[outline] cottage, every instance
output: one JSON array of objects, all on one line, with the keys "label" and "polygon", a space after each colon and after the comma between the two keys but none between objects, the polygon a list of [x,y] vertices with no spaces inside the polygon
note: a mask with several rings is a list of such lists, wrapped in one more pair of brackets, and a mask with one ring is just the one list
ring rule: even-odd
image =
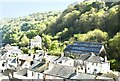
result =
[{"label": "cottage", "polygon": [[79,58],[78,56],[78,58],[74,59],[74,66],[77,67],[77,71],[83,73],[85,73],[85,60],[87,60],[90,56],[90,54],[81,54]]},{"label": "cottage", "polygon": [[65,55],[65,56],[69,56],[74,55],[72,56],[78,57],[82,54],[88,54],[92,52],[93,53],[96,55],[101,55],[101,53],[104,57],[105,53],[105,50],[104,45],[100,44],[102,43],[88,42],[75,42],[71,45],[68,45],[65,49],[64,51]]},{"label": "cottage", "polygon": [[106,73],[110,71],[110,63],[111,62],[107,61],[107,57],[103,58],[99,56],[94,56],[96,55],[92,54],[91,55],[85,62],[85,72],[88,73],[93,74],[102,73]]},{"label": "cottage", "polygon": [[76,68],[79,64],[80,65],[84,66],[85,62],[85,60],[87,60],[90,56],[90,54],[81,54],[80,57],[74,59],[74,65]]},{"label": "cottage", "polygon": [[38,35],[36,36],[32,39],[31,40],[31,49],[35,47],[38,47],[42,49],[42,40],[40,36]]},{"label": "cottage", "polygon": [[43,62],[41,63],[42,62],[38,62],[34,64],[28,69],[27,73],[27,77],[29,77],[31,79],[43,79],[44,75],[43,73],[45,69],[47,69],[48,64]]},{"label": "cottage", "polygon": [[9,57],[12,56],[16,56],[22,54],[22,53],[18,46],[11,46],[10,44],[6,44],[8,45],[5,45],[4,49],[5,48],[4,50],[6,50],[7,57],[8,55]]}]

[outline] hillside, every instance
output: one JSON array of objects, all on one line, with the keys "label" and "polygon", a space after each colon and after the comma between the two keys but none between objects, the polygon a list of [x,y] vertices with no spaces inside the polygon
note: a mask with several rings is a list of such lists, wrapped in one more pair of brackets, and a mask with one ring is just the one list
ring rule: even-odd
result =
[{"label": "hillside", "polygon": [[48,33],[50,33],[54,36],[55,35],[59,32],[60,32],[66,28],[69,30],[67,32],[69,35],[65,37],[66,36],[62,35],[62,39],[65,40],[67,40],[64,38],[69,37],[74,35],[72,34],[81,33],[85,33],[91,30],[94,30],[96,28],[100,29],[104,31],[108,32],[109,36],[113,36],[114,35],[120,30],[120,26],[118,19],[120,19],[120,15],[119,17],[120,12],[119,7],[120,7],[119,3],[111,3],[98,1],[98,2],[87,1],[79,4],[73,5],[68,6],[68,7],[61,15],[57,20],[55,24],[53,24],[50,28],[49,26]]},{"label": "hillside", "polygon": [[[110,61],[111,61],[112,69],[114,69],[119,70],[120,58],[120,42],[119,44],[120,38],[120,2],[112,2],[96,1],[96,2],[88,0],[81,3],[77,2],[78,3],[74,3],[68,6],[69,7],[62,12],[55,12],[53,11],[41,13],[42,12],[38,13],[31,14],[27,16],[11,19],[5,19],[0,22],[0,26],[3,31],[3,45],[7,44],[8,43],[12,45],[18,45],[23,52],[24,53],[30,53],[29,42],[30,44],[30,38],[31,40],[34,36],[38,35],[42,36],[43,45],[43,49],[46,50],[47,50],[48,53],[54,55],[60,55],[60,53],[62,53],[67,44],[73,43],[75,41],[83,41],[100,42],[106,45],[106,51]],[[35,49],[33,49],[31,50],[35,52]]]}]

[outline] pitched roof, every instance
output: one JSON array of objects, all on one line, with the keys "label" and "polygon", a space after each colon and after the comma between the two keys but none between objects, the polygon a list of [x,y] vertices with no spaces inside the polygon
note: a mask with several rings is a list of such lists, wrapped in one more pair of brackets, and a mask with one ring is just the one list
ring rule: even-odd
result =
[{"label": "pitched roof", "polygon": [[56,56],[48,55],[45,57],[47,61],[55,61],[60,57]]},{"label": "pitched roof", "polygon": [[38,35],[34,37],[31,41],[32,42],[37,42],[41,41],[41,37]]},{"label": "pitched roof", "polygon": [[73,60],[83,60],[83,61],[89,58],[90,56],[90,54],[81,54],[80,57],[79,57]]},{"label": "pitched roof", "polygon": [[63,60],[67,61],[72,59],[68,57],[61,57],[55,61],[59,62]]},{"label": "pitched roof", "polygon": [[96,56],[92,56],[90,57],[85,61],[90,62],[94,62],[99,63],[103,61],[103,59],[100,59],[103,57]]},{"label": "pitched roof", "polygon": [[64,51],[69,52],[73,52],[82,54],[87,53],[91,53],[91,52],[95,53],[99,53],[103,45],[101,43],[89,42],[75,42],[71,45],[68,45],[65,49]]},{"label": "pitched roof", "polygon": [[43,63],[39,62],[34,64],[28,69],[30,70],[38,72],[40,72],[44,71],[44,70],[47,66],[47,64],[43,62],[41,62]]},{"label": "pitched roof", "polygon": [[50,70],[45,71],[44,73],[49,75],[58,77],[69,78],[74,72],[75,74],[75,67],[62,65],[54,65],[52,69]]},{"label": "pitched roof", "polygon": [[[85,79],[83,80],[87,79],[92,79],[92,81],[95,77],[95,75],[92,75],[83,73],[79,73],[74,76],[70,78],[73,79],[81,79],[79,80]],[[86,81],[87,81],[88,80],[86,80]]]}]

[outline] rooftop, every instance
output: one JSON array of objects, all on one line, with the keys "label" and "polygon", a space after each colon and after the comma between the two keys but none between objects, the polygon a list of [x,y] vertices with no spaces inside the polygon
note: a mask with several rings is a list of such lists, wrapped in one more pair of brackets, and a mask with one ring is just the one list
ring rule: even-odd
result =
[{"label": "rooftop", "polygon": [[44,71],[44,70],[47,66],[47,64],[43,62],[41,62],[43,63],[39,62],[34,64],[28,69],[36,72],[40,72]]},{"label": "rooftop", "polygon": [[79,73],[74,76],[70,78],[72,79],[94,79],[95,77],[95,75],[92,75],[83,73]]},{"label": "rooftop", "polygon": [[56,65],[58,64],[54,65],[52,69],[50,70],[45,71],[44,73],[49,75],[54,76],[66,78],[70,78],[71,75],[75,73],[75,67],[62,65]]},{"label": "rooftop", "polygon": [[68,45],[65,49],[64,51],[69,52],[73,52],[82,54],[87,53],[91,53],[91,52],[95,53],[99,53],[103,45],[101,43],[89,42],[75,42],[71,45]]},{"label": "rooftop", "polygon": [[97,56],[93,56],[89,57],[86,61],[90,62],[94,62],[99,63],[104,60],[102,59],[104,58]]},{"label": "rooftop", "polygon": [[90,54],[81,54],[80,57],[79,57],[74,60],[83,60],[83,61],[90,57]]}]

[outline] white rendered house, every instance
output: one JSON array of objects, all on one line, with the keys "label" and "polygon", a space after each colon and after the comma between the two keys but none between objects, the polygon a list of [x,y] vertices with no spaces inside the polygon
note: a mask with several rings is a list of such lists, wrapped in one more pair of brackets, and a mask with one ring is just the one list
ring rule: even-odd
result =
[{"label": "white rendered house", "polygon": [[42,38],[38,35],[36,36],[32,39],[31,40],[31,49],[35,47],[43,48],[42,47]]}]

